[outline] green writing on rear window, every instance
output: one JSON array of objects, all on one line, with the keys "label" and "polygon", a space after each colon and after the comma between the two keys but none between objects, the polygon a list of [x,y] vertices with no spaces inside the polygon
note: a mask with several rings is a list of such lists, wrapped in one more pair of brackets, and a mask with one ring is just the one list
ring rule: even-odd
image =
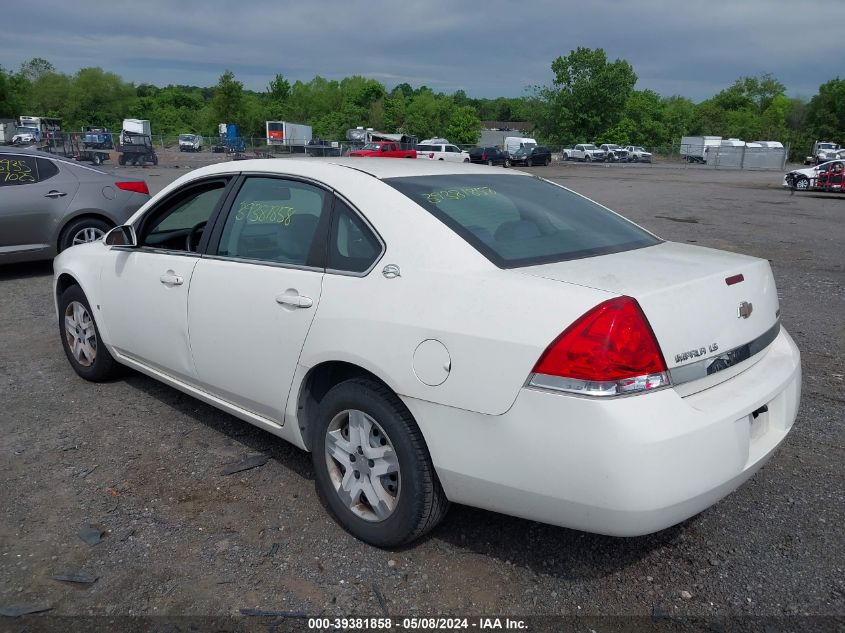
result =
[{"label": "green writing on rear window", "polygon": [[479,197],[496,195],[496,191],[486,185],[479,187],[465,187],[428,192],[430,193],[420,194],[429,202],[433,204],[438,204],[445,200],[461,200],[470,197]]}]

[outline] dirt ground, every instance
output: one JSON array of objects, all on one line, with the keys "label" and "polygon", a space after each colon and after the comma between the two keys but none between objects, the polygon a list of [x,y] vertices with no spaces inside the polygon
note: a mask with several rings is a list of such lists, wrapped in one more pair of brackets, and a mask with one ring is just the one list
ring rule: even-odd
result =
[{"label": "dirt ground", "polygon": [[[352,538],[330,519],[315,495],[309,456],[270,435],[138,373],[110,384],[89,384],[76,377],[62,353],[51,299],[51,262],[0,267],[0,481],[0,607],[45,606],[58,615],[151,615],[230,616],[247,609],[333,615],[552,614],[569,616],[634,615],[654,619],[682,617],[845,615],[844,399],[845,349],[845,197],[790,193],[780,188],[781,173],[638,165],[561,165],[534,169],[618,211],[666,239],[746,253],[770,260],[777,280],[783,321],[803,353],[803,401],[794,430],[769,464],[739,491],[687,522],[649,537],[624,539],[596,536],[455,505],[431,536],[401,551],[379,551]],[[201,155],[180,161],[181,167],[111,168],[144,175],[154,193],[201,160]],[[261,467],[227,476],[224,467],[253,453],[268,453],[271,459]],[[88,574],[87,582],[56,581],[55,574]],[[92,546],[79,536],[82,528],[103,536]]]}]

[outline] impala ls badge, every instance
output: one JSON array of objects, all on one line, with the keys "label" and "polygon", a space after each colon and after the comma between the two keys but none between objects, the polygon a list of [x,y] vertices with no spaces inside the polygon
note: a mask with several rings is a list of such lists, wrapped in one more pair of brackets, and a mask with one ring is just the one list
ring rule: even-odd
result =
[{"label": "impala ls badge", "polygon": [[738,318],[748,319],[752,313],[753,309],[753,303],[743,301],[739,306],[738,311]]}]

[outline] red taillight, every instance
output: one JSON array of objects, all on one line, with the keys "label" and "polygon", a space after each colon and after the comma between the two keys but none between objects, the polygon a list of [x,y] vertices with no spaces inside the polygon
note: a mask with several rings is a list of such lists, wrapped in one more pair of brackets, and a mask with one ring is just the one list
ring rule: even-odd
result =
[{"label": "red taillight", "polygon": [[486,161],[487,160],[486,153],[482,153],[482,161]]},{"label": "red taillight", "polygon": [[149,195],[149,190],[145,181],[121,181],[115,183],[115,186],[122,190],[140,193]]},{"label": "red taillight", "polygon": [[531,384],[566,391],[588,393],[594,395],[615,395],[662,387],[669,383],[666,364],[652,330],[638,303],[631,297],[623,296],[603,302],[576,320],[548,347],[535,365]]}]

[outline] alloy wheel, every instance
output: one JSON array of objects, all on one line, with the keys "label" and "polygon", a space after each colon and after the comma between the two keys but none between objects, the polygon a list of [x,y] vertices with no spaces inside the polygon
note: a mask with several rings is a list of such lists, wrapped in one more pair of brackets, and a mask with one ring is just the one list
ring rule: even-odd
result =
[{"label": "alloy wheel", "polygon": [[77,245],[95,241],[103,237],[104,233],[101,229],[94,227],[83,227],[73,235],[71,245]]}]

